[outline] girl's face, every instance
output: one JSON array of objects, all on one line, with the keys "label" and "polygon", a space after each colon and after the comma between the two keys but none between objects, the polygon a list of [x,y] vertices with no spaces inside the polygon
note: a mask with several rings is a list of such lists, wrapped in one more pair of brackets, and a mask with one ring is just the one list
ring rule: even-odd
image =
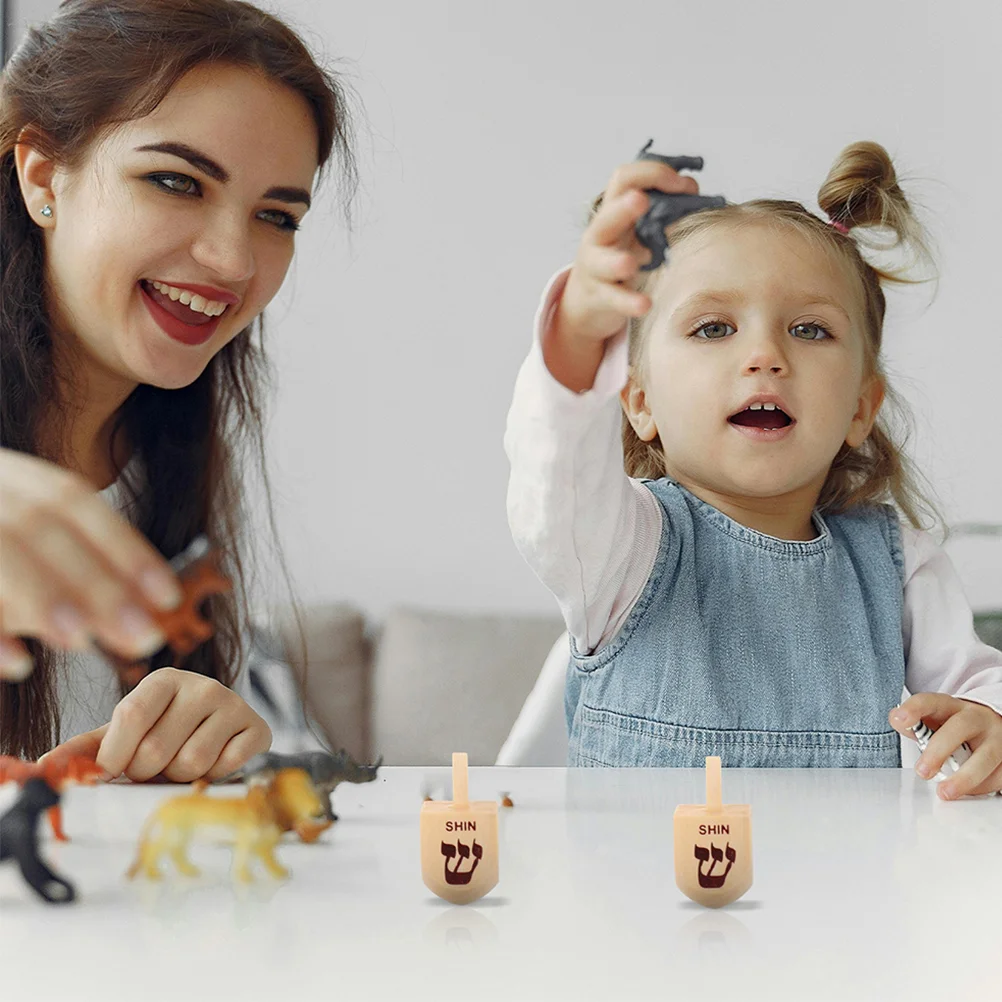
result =
[{"label": "girl's face", "polygon": [[[298,93],[251,70],[207,63],[183,77],[151,115],[118,126],[95,143],[82,166],[71,173],[53,169],[50,181],[53,216],[43,219],[48,307],[56,338],[70,336],[88,364],[115,380],[177,389],[196,379],[213,355],[250,323],[278,291],[293,256],[294,228],[307,209],[317,164],[317,131],[308,104]],[[30,180],[42,177],[45,163],[29,158],[21,171]]]},{"label": "girl's face", "polygon": [[[844,441],[855,447],[866,439],[883,395],[879,380],[864,378],[864,336],[860,295],[854,280],[837,261],[787,226],[754,223],[710,227],[679,242],[654,294],[654,310],[636,383],[623,390],[624,406],[637,433],[646,441],[660,435],[669,475],[690,489],[739,498],[778,498],[819,493],[834,458]],[[758,396],[779,408],[745,411]]]}]

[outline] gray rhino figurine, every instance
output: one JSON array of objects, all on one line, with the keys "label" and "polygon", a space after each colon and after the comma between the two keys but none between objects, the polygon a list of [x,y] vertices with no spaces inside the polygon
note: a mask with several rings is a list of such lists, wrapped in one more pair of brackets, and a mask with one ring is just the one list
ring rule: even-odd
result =
[{"label": "gray rhino figurine", "polygon": [[331,822],[339,820],[333,809],[331,797],[333,791],[340,782],[365,783],[373,781],[382,762],[382,755],[375,764],[364,766],[358,763],[342,748],[336,753],[321,751],[294,753],[265,752],[254,756],[246,762],[242,768],[223,778],[220,782],[236,778],[248,780],[257,778],[266,779],[279,770],[287,768],[299,768],[307,771],[317,791],[326,798],[326,816]]}]

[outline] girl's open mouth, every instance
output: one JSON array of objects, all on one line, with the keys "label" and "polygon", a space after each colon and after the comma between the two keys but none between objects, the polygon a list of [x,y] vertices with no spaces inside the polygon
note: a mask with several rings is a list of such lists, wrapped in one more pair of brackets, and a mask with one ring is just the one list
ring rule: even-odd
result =
[{"label": "girl's open mouth", "polygon": [[203,344],[213,336],[224,313],[212,317],[195,310],[177,300],[173,300],[156,289],[146,280],[140,280],[139,285],[142,299],[153,318],[164,332],[175,341],[192,346]]},{"label": "girl's open mouth", "polygon": [[790,433],[796,422],[780,408],[775,409],[755,408],[747,408],[728,418],[728,423],[735,429],[751,439],[759,441],[775,441],[785,437]]}]

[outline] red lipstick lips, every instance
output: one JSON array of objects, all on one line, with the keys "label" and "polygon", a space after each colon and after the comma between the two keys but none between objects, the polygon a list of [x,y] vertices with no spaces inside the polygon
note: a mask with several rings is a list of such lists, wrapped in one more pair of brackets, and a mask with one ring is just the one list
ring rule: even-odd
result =
[{"label": "red lipstick lips", "polygon": [[[188,324],[175,317],[156,301],[145,283],[141,281],[139,285],[142,299],[151,315],[161,329],[173,340],[189,346],[197,346],[205,343],[211,338],[217,329],[224,313],[198,324]],[[220,296],[218,301],[226,301],[231,297],[228,293],[225,298]],[[193,291],[197,291],[194,287],[185,286]]]}]

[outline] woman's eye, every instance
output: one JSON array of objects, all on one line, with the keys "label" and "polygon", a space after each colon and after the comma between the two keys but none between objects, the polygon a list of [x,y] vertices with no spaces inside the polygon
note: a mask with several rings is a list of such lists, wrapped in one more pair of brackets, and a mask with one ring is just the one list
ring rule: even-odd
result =
[{"label": "woman's eye", "polygon": [[170,192],[180,194],[189,194],[198,190],[198,184],[194,179],[185,175],[169,173],[162,174],[150,175],[150,180],[159,186]]},{"label": "woman's eye", "polygon": [[[172,194],[185,195],[195,195],[201,191],[198,181],[186,175],[171,173],[157,173],[149,176],[149,180],[158,187]],[[259,217],[281,229],[294,231],[299,229],[299,223],[291,214],[280,210],[262,210]]]},{"label": "woman's eye", "polygon": [[818,340],[832,337],[827,329],[821,325],[816,323],[797,324],[791,329],[795,337],[806,340]]},{"label": "woman's eye", "polygon": [[732,326],[724,322],[718,321],[714,321],[702,325],[693,332],[694,336],[707,340],[715,340],[720,339],[726,336],[728,330],[732,331],[736,330]]},{"label": "woman's eye", "polygon": [[280,210],[265,210],[260,214],[262,218],[267,217],[269,222],[272,222],[280,228],[294,231],[299,229],[299,224],[295,218],[290,214]]}]

